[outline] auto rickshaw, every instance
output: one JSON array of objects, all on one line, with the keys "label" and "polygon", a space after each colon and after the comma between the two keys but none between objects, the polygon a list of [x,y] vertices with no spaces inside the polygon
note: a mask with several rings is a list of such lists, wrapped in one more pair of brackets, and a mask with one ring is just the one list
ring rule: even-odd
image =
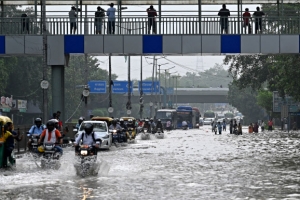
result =
[{"label": "auto rickshaw", "polygon": [[[2,168],[4,163],[3,164],[4,154],[4,143],[5,143],[4,139],[3,135],[4,137],[4,125],[8,122],[12,122],[12,120],[8,117],[4,116],[0,116],[0,127],[1,125],[0,132],[0,168]],[[8,164],[9,162],[11,165],[15,164],[15,160],[12,156],[13,160],[9,160]]]},{"label": "auto rickshaw", "polygon": [[113,118],[109,117],[102,117],[96,116],[92,118],[91,117],[91,121],[104,121],[107,123],[108,129],[111,124],[112,124]]},{"label": "auto rickshaw", "polygon": [[132,119],[133,129],[132,127],[128,128],[127,127],[127,131],[126,133],[128,142],[134,142],[136,135],[136,125],[135,127],[136,119],[133,117],[122,117],[119,119],[123,119],[125,124],[127,124],[129,119]]}]

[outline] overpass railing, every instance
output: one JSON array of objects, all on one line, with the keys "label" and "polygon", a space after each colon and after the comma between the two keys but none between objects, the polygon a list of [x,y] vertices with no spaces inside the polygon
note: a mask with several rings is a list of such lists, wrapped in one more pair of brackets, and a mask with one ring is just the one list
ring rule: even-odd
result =
[{"label": "overpass railing", "polygon": [[[161,34],[165,35],[172,34],[182,34],[186,35],[203,34],[222,34],[220,18],[215,16],[207,16],[203,17],[195,16],[166,16],[168,17],[155,18],[154,26],[156,26],[155,34]],[[0,18],[0,34],[5,35],[14,34],[28,34],[37,35],[42,34],[42,22],[41,18],[27,17],[29,18]],[[261,19],[261,26],[262,30],[261,34],[300,34],[300,17],[277,17],[268,16]],[[131,16],[127,17],[116,18],[115,25],[115,34],[130,35],[137,35],[152,34],[153,26],[150,32],[149,29],[149,23],[151,19],[147,17]],[[48,35],[60,35],[71,34],[71,28],[70,19],[67,17],[46,17],[46,30]],[[238,17],[228,17],[228,34],[256,34],[256,29],[260,24],[255,18],[249,19],[250,30],[248,25],[245,27],[242,19]],[[80,34],[91,35],[96,34],[95,17],[88,17],[76,20],[77,30],[75,34]],[[102,29],[102,34],[108,34],[108,23],[107,18],[103,18],[101,27]]]}]

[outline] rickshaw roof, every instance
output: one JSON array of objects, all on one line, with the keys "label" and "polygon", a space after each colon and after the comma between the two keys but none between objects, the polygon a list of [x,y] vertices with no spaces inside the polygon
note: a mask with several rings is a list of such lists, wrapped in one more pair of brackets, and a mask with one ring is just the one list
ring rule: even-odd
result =
[{"label": "rickshaw roof", "polygon": [[6,124],[8,122],[12,122],[12,121],[9,117],[5,116],[0,116],[0,121],[1,123]]},{"label": "rickshaw roof", "polygon": [[90,120],[93,121],[108,121],[109,122],[113,120],[112,118],[108,117],[101,117],[98,116],[94,117]]},{"label": "rickshaw roof", "polygon": [[122,117],[119,119],[123,119],[124,121],[128,121],[130,119],[134,120],[132,121],[137,120],[133,117]]}]

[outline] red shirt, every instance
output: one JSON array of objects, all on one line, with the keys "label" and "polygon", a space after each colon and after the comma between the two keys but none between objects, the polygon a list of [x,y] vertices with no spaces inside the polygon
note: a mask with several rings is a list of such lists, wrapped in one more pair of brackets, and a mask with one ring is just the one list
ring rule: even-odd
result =
[{"label": "red shirt", "polygon": [[243,18],[245,25],[248,25],[249,23],[249,19],[251,18],[251,14],[248,12],[246,12],[243,14]]}]

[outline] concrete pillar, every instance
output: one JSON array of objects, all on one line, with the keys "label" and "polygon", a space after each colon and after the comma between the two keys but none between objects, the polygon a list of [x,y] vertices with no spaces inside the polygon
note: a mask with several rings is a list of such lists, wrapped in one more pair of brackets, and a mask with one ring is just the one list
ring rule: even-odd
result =
[{"label": "concrete pillar", "polygon": [[64,124],[65,120],[65,109],[64,111],[65,105],[65,101],[64,97],[65,95],[64,72],[64,65],[53,65],[51,66],[52,74],[51,72],[52,90],[52,112],[51,114],[58,111],[61,111],[60,121],[61,120]]}]

